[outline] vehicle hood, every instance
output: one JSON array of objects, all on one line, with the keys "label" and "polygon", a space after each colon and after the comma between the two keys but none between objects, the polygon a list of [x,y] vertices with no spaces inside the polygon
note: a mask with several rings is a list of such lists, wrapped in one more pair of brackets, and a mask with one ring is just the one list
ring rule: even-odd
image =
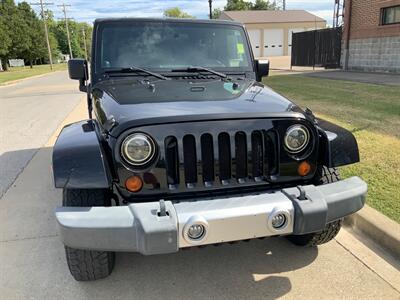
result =
[{"label": "vehicle hood", "polygon": [[218,79],[193,80],[189,79],[178,79],[150,81],[145,81],[130,77],[126,78],[110,79],[96,84],[92,90],[96,116],[102,127],[109,131],[111,135],[116,136],[127,128],[149,124],[157,124],[169,122],[179,122],[201,120],[222,119],[226,118],[233,119],[260,117],[281,117],[302,116],[302,110],[290,101],[267,87],[253,80],[245,79],[230,82]]}]

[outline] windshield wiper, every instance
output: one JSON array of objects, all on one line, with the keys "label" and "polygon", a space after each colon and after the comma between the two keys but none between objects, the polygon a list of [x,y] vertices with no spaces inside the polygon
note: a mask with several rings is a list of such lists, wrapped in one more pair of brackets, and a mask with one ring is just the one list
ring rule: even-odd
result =
[{"label": "windshield wiper", "polygon": [[141,68],[134,66],[130,66],[132,67],[125,68],[113,69],[105,70],[104,74],[105,72],[106,74],[125,73],[137,73],[141,72],[163,80],[167,80],[171,79],[164,76],[161,74],[157,73]]},{"label": "windshield wiper", "polygon": [[227,75],[216,71],[205,67],[198,66],[195,66],[191,67],[176,69],[172,69],[171,72],[187,72],[191,73],[204,71],[218,76],[222,78],[228,78],[228,76]]}]

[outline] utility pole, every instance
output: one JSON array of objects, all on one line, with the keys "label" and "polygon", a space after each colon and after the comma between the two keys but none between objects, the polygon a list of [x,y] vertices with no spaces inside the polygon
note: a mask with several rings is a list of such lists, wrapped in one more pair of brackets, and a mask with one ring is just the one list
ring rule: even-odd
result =
[{"label": "utility pole", "polygon": [[212,0],[208,0],[209,4],[209,18],[212,19],[213,19],[212,10]]},{"label": "utility pole", "polygon": [[87,45],[86,41],[86,37],[85,28],[82,28],[82,33],[84,42],[85,58],[87,60],[88,60]]},{"label": "utility pole", "polygon": [[279,9],[278,10],[281,8],[283,9],[281,10],[286,10],[286,0],[274,0],[275,9]]},{"label": "utility pole", "polygon": [[38,3],[32,3],[29,5],[40,5],[41,12],[42,18],[44,24],[45,34],[47,44],[49,59],[50,65],[50,69],[53,70],[53,66],[51,49],[49,40],[49,36],[48,32],[46,16],[45,15],[44,6],[51,5],[55,4],[53,3],[44,3],[43,0],[39,0],[41,1]]},{"label": "utility pole", "polygon": [[62,9],[64,16],[65,23],[67,35],[68,45],[69,49],[70,59],[73,59],[73,57],[71,45],[70,34],[69,32],[68,21],[71,18],[67,18],[67,16],[66,7],[70,7],[72,5],[67,5],[64,3],[61,5],[57,5],[58,7],[62,7]]},{"label": "utility pole", "polygon": [[343,0],[335,0],[334,10],[333,17],[333,28],[339,27],[343,25],[344,14],[345,6],[345,1]]}]

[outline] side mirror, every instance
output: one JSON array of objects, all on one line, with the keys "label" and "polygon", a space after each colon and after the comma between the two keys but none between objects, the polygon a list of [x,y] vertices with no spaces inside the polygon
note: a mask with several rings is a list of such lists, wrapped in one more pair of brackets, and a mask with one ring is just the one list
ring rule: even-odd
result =
[{"label": "side mirror", "polygon": [[79,80],[79,90],[83,92],[87,92],[86,82],[88,79],[88,65],[86,60],[84,59],[72,59],[68,61],[68,67],[69,75],[70,79],[77,80]]},{"label": "side mirror", "polygon": [[269,75],[269,60],[256,60],[256,80],[260,82],[261,82],[263,77],[265,77]]}]

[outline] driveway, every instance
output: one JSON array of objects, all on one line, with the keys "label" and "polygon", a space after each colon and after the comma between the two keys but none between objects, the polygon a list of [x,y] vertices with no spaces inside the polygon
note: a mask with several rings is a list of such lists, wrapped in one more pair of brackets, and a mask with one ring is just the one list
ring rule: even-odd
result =
[{"label": "driveway", "polygon": [[[67,123],[86,117],[84,101],[78,102],[80,95],[69,89],[70,82],[66,81],[65,73],[49,75],[47,82],[53,81],[57,87],[57,79],[66,88],[49,94],[42,88],[33,88],[42,81],[31,82],[32,93],[38,93],[42,96],[36,100],[37,112],[43,119],[37,120],[43,124],[34,131],[42,137],[32,148],[25,144],[24,132],[14,136],[14,148],[8,151],[8,157],[19,156],[20,150],[35,154],[0,200],[0,299],[183,299],[275,299],[279,297],[302,299],[366,299],[400,299],[400,293],[379,271],[369,265],[364,256],[378,263],[383,269],[395,268],[364,245],[350,232],[343,230],[336,240],[318,248],[300,248],[292,245],[283,238],[272,238],[216,247],[196,248],[172,254],[146,257],[132,253],[118,253],[115,269],[110,277],[96,282],[82,283],[74,281],[68,271],[53,212],[55,206],[60,205],[61,191],[54,189],[50,165],[52,146],[60,126],[56,129],[68,110],[72,110],[63,123]],[[58,105],[48,106],[59,91],[69,96],[74,104],[61,99]],[[14,124],[26,121],[26,113],[15,114]],[[8,135],[19,128],[10,127],[4,122]],[[16,174],[10,167],[10,175]],[[358,245],[354,250],[351,245]],[[48,110],[43,115],[42,110]]]}]

